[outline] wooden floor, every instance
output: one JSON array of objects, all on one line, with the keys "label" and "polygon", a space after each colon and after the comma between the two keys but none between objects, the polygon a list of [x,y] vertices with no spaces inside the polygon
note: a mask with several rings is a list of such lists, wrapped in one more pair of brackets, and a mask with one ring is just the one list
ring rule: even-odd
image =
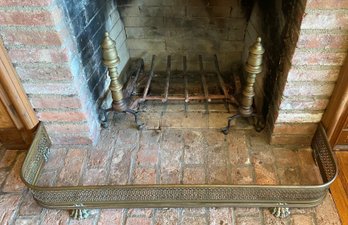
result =
[{"label": "wooden floor", "polygon": [[338,163],[339,169],[339,174],[337,178],[333,184],[332,184],[330,189],[336,205],[341,219],[342,220],[342,224],[348,224],[348,151],[336,151],[336,155]]}]

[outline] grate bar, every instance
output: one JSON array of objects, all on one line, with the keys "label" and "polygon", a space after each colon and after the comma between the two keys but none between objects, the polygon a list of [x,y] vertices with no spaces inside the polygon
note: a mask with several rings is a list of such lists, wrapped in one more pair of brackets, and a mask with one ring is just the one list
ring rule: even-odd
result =
[{"label": "grate bar", "polygon": [[168,94],[170,81],[171,69],[171,57],[170,54],[167,58],[167,74],[166,81],[165,92],[164,97],[165,95],[164,99],[162,99],[163,104],[164,103],[167,102],[168,98]]},{"label": "grate bar", "polygon": [[209,103],[211,100],[209,97],[209,95],[206,79],[203,67],[203,64],[202,55],[199,55],[199,62],[201,74],[201,79],[203,87],[204,94],[205,98]]},{"label": "grate bar", "polygon": [[228,99],[229,95],[224,82],[222,78],[221,73],[219,67],[217,55],[214,55],[215,67],[216,73],[219,81],[220,87],[222,90],[224,94],[226,99]]},{"label": "grate bar", "polygon": [[189,101],[188,86],[187,70],[187,67],[186,56],[183,56],[183,70],[184,80],[185,96],[185,102],[188,103]]},{"label": "grate bar", "polygon": [[141,100],[145,100],[147,96],[149,89],[152,79],[154,72],[154,64],[156,56],[154,55],[153,54],[152,59],[151,68],[149,78],[146,85],[143,96],[143,99]]},{"label": "grate bar", "polygon": [[[209,96],[210,100],[221,100],[225,99],[225,96],[223,95],[211,95]],[[166,100],[186,100],[186,97],[184,96],[168,96],[168,99]],[[206,100],[206,97],[204,96],[189,96],[188,99],[188,101],[193,100]],[[148,96],[144,99],[147,100],[161,100],[164,98],[160,96]],[[229,99],[230,101],[230,98]]]}]

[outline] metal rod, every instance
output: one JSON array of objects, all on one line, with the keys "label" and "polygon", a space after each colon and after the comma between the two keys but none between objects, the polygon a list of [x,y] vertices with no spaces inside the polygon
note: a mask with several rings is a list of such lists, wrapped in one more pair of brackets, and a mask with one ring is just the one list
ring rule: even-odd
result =
[{"label": "metal rod", "polygon": [[221,75],[219,67],[217,55],[214,55],[215,67],[217,76],[219,81],[220,87],[222,90],[227,100],[228,96],[228,90],[227,92],[226,87]]},{"label": "metal rod", "polygon": [[202,55],[199,55],[199,60],[201,75],[201,77],[203,88],[205,99],[209,102],[212,100],[209,97],[208,89],[206,80],[203,68],[203,64]]},{"label": "metal rod", "polygon": [[[208,95],[209,99],[216,100],[224,100],[227,98],[223,95]],[[184,96],[168,96],[168,100],[184,100],[187,98]],[[161,96],[148,96],[143,100],[161,100],[164,98]],[[206,97],[204,96],[191,96],[190,95],[189,100],[206,100]],[[230,100],[233,104],[234,100],[232,98],[228,98],[228,100]]]},{"label": "metal rod", "polygon": [[171,70],[171,57],[170,54],[167,58],[167,74],[166,81],[165,92],[164,96],[165,96],[163,100],[162,98],[162,102],[164,103],[167,102],[168,98],[168,93],[170,80]]},{"label": "metal rod", "polygon": [[154,64],[156,56],[154,55],[153,54],[152,59],[151,68],[149,78],[146,85],[143,96],[143,99],[144,101],[148,93],[151,82],[154,72]]},{"label": "metal rod", "polygon": [[185,102],[188,103],[189,101],[188,86],[187,70],[186,56],[183,56],[183,71],[184,79],[185,95]]}]

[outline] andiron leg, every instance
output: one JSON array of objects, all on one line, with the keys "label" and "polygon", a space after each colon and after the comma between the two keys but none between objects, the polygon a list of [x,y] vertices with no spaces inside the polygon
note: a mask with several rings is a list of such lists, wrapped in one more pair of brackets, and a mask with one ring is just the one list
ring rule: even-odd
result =
[{"label": "andiron leg", "polygon": [[261,132],[265,127],[265,122],[263,116],[258,114],[253,113],[251,116],[253,119],[253,124],[255,128],[255,129],[257,132]]},{"label": "andiron leg", "polygon": [[100,113],[99,114],[99,118],[101,122],[101,126],[104,128],[107,128],[108,126],[108,114],[111,110],[112,111],[114,110],[111,108],[107,108],[109,109],[101,109]]},{"label": "andiron leg", "polygon": [[229,133],[229,130],[231,126],[231,122],[237,118],[241,117],[241,115],[239,114],[235,114],[237,115],[234,115],[228,118],[228,125],[220,130],[226,135]]},{"label": "andiron leg", "polygon": [[130,109],[127,109],[123,112],[128,113],[129,113],[133,115],[135,120],[135,122],[137,126],[138,130],[140,130],[144,128],[144,123],[139,122],[138,117],[138,112],[134,110]]}]

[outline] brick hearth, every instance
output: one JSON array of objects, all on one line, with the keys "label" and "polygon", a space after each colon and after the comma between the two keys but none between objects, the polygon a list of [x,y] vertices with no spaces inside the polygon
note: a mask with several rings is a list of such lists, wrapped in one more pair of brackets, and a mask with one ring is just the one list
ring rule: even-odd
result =
[{"label": "brick hearth", "polygon": [[[144,106],[144,118],[147,123],[147,130],[141,131],[132,128],[134,125],[128,115],[122,114],[114,117],[109,128],[102,131],[101,139],[97,146],[93,147],[80,146],[52,147],[49,159],[39,176],[38,185],[47,186],[77,185],[128,184],[266,184],[322,184],[318,168],[313,161],[311,148],[305,147],[267,145],[266,140],[266,133],[257,133],[246,123],[239,121],[241,129],[232,129],[229,135],[225,136],[216,128],[226,121],[222,115],[228,114],[223,105],[210,105],[211,111],[207,114],[201,104],[190,108],[187,113],[183,112],[183,104],[166,106],[161,105]],[[323,203],[314,208],[292,209],[290,218],[276,219],[268,209],[256,208],[210,208],[126,209],[93,209],[90,219],[80,221],[69,218],[68,211],[43,209],[35,203],[32,196],[20,179],[19,174],[26,152],[0,149],[0,212],[1,224],[119,224],[125,225],[152,224],[237,224],[310,224],[314,225],[325,224],[341,224],[333,201],[330,194],[325,199]],[[184,118],[184,123],[178,118]]]}]

